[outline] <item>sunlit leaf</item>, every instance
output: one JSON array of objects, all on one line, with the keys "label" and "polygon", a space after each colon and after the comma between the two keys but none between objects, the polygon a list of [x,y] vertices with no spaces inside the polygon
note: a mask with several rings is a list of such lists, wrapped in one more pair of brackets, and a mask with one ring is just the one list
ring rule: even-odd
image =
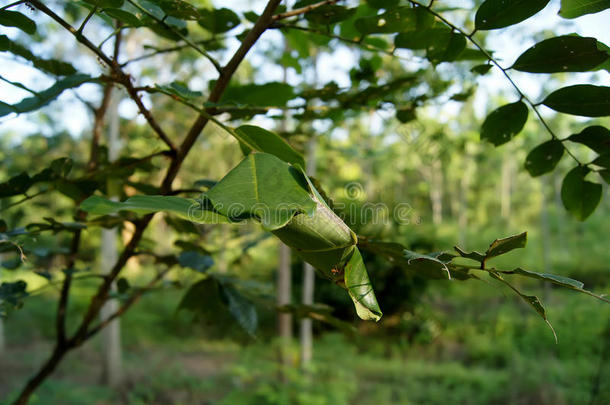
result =
[{"label": "sunlit leaf", "polygon": [[283,139],[276,134],[259,127],[250,125],[244,125],[237,128],[235,131],[237,139],[245,146],[251,150],[263,152],[271,154],[279,158],[288,163],[305,168],[305,161],[302,155],[295,150]]},{"label": "sunlit leaf", "polygon": [[597,13],[606,9],[610,8],[610,0],[561,0],[561,8],[559,12],[559,15],[564,18],[571,19],[588,14]]},{"label": "sunlit leaf", "polygon": [[0,35],[0,52],[8,52],[32,62],[33,66],[42,71],[54,75],[63,76],[76,74],[77,70],[69,63],[52,59],[47,59],[41,58],[35,55],[27,48],[11,40],[6,35]]},{"label": "sunlit leaf", "polygon": [[345,285],[351,298],[354,303],[358,315],[361,319],[378,321],[381,317],[382,313],[377,302],[376,297],[361,255],[358,249],[354,248],[353,254],[351,256],[345,267]]},{"label": "sunlit leaf", "polygon": [[227,8],[222,8],[218,9],[200,9],[199,12],[198,24],[205,29],[214,34],[226,33],[240,24],[240,20],[237,14],[233,11]]}]

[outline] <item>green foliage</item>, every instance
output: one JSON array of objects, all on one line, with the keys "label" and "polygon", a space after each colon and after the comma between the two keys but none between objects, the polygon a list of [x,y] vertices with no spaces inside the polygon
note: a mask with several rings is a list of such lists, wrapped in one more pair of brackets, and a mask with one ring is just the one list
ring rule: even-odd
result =
[{"label": "green foliage", "polygon": [[515,61],[512,68],[521,71],[536,73],[579,72],[587,71],[593,69],[607,61],[609,57],[608,52],[599,49],[597,40],[593,38],[569,35],[547,39],[538,43],[527,50]]},{"label": "green foliage", "polygon": [[564,178],[561,189],[561,198],[566,209],[576,218],[582,221],[591,215],[601,200],[602,192],[602,185],[584,179],[589,174],[590,170],[585,167],[577,166],[570,171]]},{"label": "green foliage", "polygon": [[517,102],[505,105],[491,112],[484,121],[481,128],[481,139],[489,141],[495,146],[499,146],[508,142],[523,129],[528,117],[528,108],[522,100]]},{"label": "green foliage", "polygon": [[562,88],[555,91],[546,97],[541,103],[556,111],[579,116],[593,117],[610,116],[610,87],[590,85],[575,85]]},{"label": "green foliage", "polygon": [[476,12],[475,21],[475,28],[478,30],[491,30],[505,27],[519,23],[534,15],[544,8],[549,2],[549,0],[485,0]]},{"label": "green foliage", "polygon": [[564,147],[560,140],[550,140],[539,145],[532,149],[527,156],[525,163],[525,167],[532,177],[536,177],[554,170],[564,154]]},{"label": "green foliage", "polygon": [[8,10],[0,10],[0,25],[11,27],[15,27],[30,35],[35,34],[36,30],[36,23],[32,20],[19,12]]},{"label": "green foliage", "polygon": [[558,14],[564,18],[572,19],[583,15],[600,12],[610,7],[610,1],[606,0],[561,0],[561,8]]}]

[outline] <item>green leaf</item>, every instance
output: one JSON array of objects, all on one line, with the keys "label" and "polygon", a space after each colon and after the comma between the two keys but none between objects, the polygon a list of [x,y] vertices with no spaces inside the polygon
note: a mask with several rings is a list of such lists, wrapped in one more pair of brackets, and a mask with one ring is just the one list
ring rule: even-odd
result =
[{"label": "green leaf", "polygon": [[588,71],[595,68],[609,59],[607,52],[603,51],[598,48],[598,41],[594,38],[568,35],[543,40],[522,53],[511,68],[524,72],[537,73],[576,72],[581,72]]},{"label": "green leaf", "polygon": [[592,214],[599,203],[602,195],[602,185],[585,180],[585,176],[589,173],[589,169],[582,166],[577,166],[570,171],[563,180],[561,192],[562,201],[566,209],[578,220],[583,221]]},{"label": "green leaf", "polygon": [[227,283],[220,283],[220,291],[228,306],[229,311],[243,329],[251,335],[254,336],[257,328],[258,320],[256,309],[251,301],[249,300],[233,286]]},{"label": "green leaf", "polygon": [[183,267],[187,267],[201,273],[205,273],[209,268],[213,266],[214,262],[211,256],[202,254],[202,253],[195,251],[185,251],[180,254],[178,260],[179,264]]},{"label": "green leaf", "polygon": [[120,8],[123,4],[124,0],[83,0],[86,2],[90,4],[99,8]]},{"label": "green leaf", "polygon": [[463,35],[446,27],[434,27],[415,31],[398,34],[395,39],[395,46],[399,48],[418,49],[425,49],[429,60],[433,63],[455,60],[466,47],[466,40]]},{"label": "green leaf", "polygon": [[6,35],[0,35],[0,51],[4,52],[8,52],[32,62],[33,66],[42,71],[54,75],[65,76],[75,74],[77,71],[72,65],[66,62],[50,59],[41,58],[33,54],[30,50],[11,40]]},{"label": "green leaf", "polygon": [[18,103],[13,105],[4,104],[0,105],[0,117],[13,113],[21,113],[30,112],[39,109],[48,104],[60,95],[64,90],[77,87],[84,83],[98,80],[86,75],[78,74],[79,75],[68,76],[58,81],[46,90],[39,92],[36,96],[24,99]]},{"label": "green leaf", "polygon": [[592,163],[598,166],[605,167],[603,168],[610,169],[610,154],[606,154],[596,158]]},{"label": "green leaf", "polygon": [[0,285],[0,319],[6,316],[9,310],[20,308],[23,304],[23,299],[29,295],[26,291],[27,286],[26,282],[22,280],[20,280],[13,282],[2,282]]},{"label": "green leaf", "polygon": [[463,250],[457,246],[454,246],[454,248],[459,255],[459,256],[480,262],[484,262],[487,259],[485,254],[480,253],[476,251],[467,252]]},{"label": "green leaf", "polygon": [[278,82],[271,82],[263,84],[257,84],[237,85],[229,86],[222,97],[221,102],[225,103],[232,102],[239,105],[262,106],[285,106],[287,102],[295,97],[293,87],[287,84]]},{"label": "green leaf", "polygon": [[382,33],[414,32],[431,26],[434,21],[434,17],[429,13],[421,8],[402,7],[396,9],[390,10],[378,15],[370,16],[359,18],[354,22],[355,28],[363,35]]},{"label": "green leaf", "polygon": [[295,150],[283,139],[276,134],[259,127],[250,125],[244,125],[237,128],[234,135],[242,144],[251,150],[268,153],[273,155],[292,165],[298,165],[305,169],[305,161],[302,155]]},{"label": "green leaf", "polygon": [[545,309],[538,297],[526,295],[522,293],[516,288],[505,280],[499,273],[495,272],[490,272],[491,276],[506,285],[510,288],[538,313],[549,327],[553,333],[556,343],[557,341],[557,336],[551,324],[548,320]]},{"label": "green leaf", "polygon": [[561,286],[564,287],[577,290],[582,290],[585,285],[581,282],[572,278],[546,273],[542,273],[525,270],[521,268],[517,268],[510,271],[502,272],[505,274],[516,274],[528,277],[545,281],[548,281]]},{"label": "green leaf", "polygon": [[275,156],[267,153],[250,153],[238,166],[233,169],[217,184],[206,193],[206,197],[210,199],[215,209],[220,213],[232,219],[257,218],[266,230],[275,230],[284,226],[298,213],[314,214],[316,204],[310,196],[307,189],[307,185],[300,172]]},{"label": "green leaf", "polygon": [[400,0],[366,0],[366,3],[371,7],[375,9],[382,9],[389,10],[394,8],[395,7],[399,4]]},{"label": "green leaf", "polygon": [[507,253],[515,249],[524,248],[527,242],[527,232],[522,233],[504,238],[494,240],[490,245],[485,254],[487,260]]},{"label": "green leaf", "polygon": [[30,177],[25,171],[19,174],[0,184],[0,198],[8,197],[25,193],[33,183],[32,179]]},{"label": "green leaf", "polygon": [[591,117],[610,116],[610,87],[605,86],[585,85],[572,85],[555,91],[546,97],[542,103],[548,107],[556,111],[568,114]]},{"label": "green leaf", "polygon": [[593,126],[590,126],[581,131],[580,133],[571,135],[568,140],[585,145],[594,151],[601,155],[610,153],[610,130],[602,126],[597,125]]},{"label": "green leaf", "polygon": [[524,21],[537,13],[545,7],[549,2],[549,0],[486,0],[481,5],[477,11],[475,17],[475,30],[491,30],[506,27]]},{"label": "green leaf", "polygon": [[171,196],[141,195],[137,195],[127,199],[123,202],[117,202],[98,196],[92,196],[83,201],[80,205],[80,209],[95,215],[104,215],[115,214],[121,211],[129,211],[141,214],[146,214],[164,211],[190,221],[201,223],[210,224],[226,223],[230,222],[227,218],[198,201],[190,199]]},{"label": "green leaf", "polygon": [[325,25],[335,24],[349,18],[356,13],[356,8],[348,8],[343,6],[327,4],[316,8],[306,13],[305,18],[312,23],[316,24]]},{"label": "green leaf", "polygon": [[564,148],[562,142],[557,140],[550,140],[537,146],[526,156],[525,167],[532,177],[536,177],[549,172],[555,168],[561,159],[564,153]]},{"label": "green leaf", "polygon": [[403,251],[403,255],[407,261],[407,265],[412,267],[417,273],[437,275],[444,272],[446,278],[451,279],[451,274],[445,262],[432,255],[426,255],[404,249]]},{"label": "green leaf", "polygon": [[479,64],[481,65],[477,65],[472,68],[471,67],[471,72],[481,75],[483,75],[489,72],[493,66],[490,64]]},{"label": "green leaf", "polygon": [[143,22],[138,18],[138,16],[128,11],[118,8],[104,8],[104,13],[113,18],[121,22],[126,26],[134,27],[138,27],[143,26]]},{"label": "green leaf", "polygon": [[34,21],[19,12],[8,10],[0,10],[0,25],[11,27],[16,27],[28,34],[31,35],[35,34],[36,30],[36,25]]},{"label": "green leaf", "polygon": [[[200,15],[198,11],[193,5],[186,1],[180,0],[150,0],[161,8],[166,15],[181,20],[197,20]],[[167,17],[163,20],[167,21]]]},{"label": "green leaf", "polygon": [[350,297],[354,303],[358,315],[361,319],[378,321],[381,317],[382,313],[380,309],[371,283],[361,255],[358,249],[354,248],[351,256],[345,268],[345,279],[344,281]]},{"label": "green leaf", "polygon": [[528,107],[521,101],[509,104],[498,108],[489,114],[482,125],[481,134],[481,139],[487,140],[496,146],[501,145],[509,141],[522,130],[527,120],[528,114]]},{"label": "green leaf", "polygon": [[561,8],[559,12],[560,16],[567,19],[572,19],[580,16],[599,12],[604,10],[610,8],[610,0],[561,0]]},{"label": "green leaf", "polygon": [[214,34],[226,33],[240,24],[240,17],[234,12],[227,8],[221,8],[219,9],[199,9],[199,15],[198,24],[205,29]]}]

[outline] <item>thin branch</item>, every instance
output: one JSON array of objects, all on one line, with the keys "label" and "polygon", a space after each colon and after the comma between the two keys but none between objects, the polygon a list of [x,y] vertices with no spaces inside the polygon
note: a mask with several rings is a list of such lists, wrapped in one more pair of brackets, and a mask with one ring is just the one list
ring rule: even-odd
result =
[{"label": "thin branch", "polygon": [[206,58],[214,67],[220,74],[222,69],[219,62],[207,52],[199,47],[184,35],[167,24],[161,19],[159,19],[153,14],[139,4],[131,0],[128,0],[129,3],[138,9],[149,17],[153,19],[164,26],[164,28],[168,29],[174,34],[178,36],[191,47]]},{"label": "thin branch", "polygon": [[145,107],[136,91],[135,91],[129,75],[122,71],[119,65],[104,53],[100,48],[96,46],[68,23],[38,0],[33,0],[29,2],[41,11],[46,14],[71,33],[79,42],[83,44],[96,54],[106,65],[110,67],[114,74],[111,79],[118,83],[122,84],[126,89],[128,93],[138,107],[139,111],[145,118],[151,127],[155,132],[167,145],[172,151],[177,149],[163,130],[156,121],[148,109]]},{"label": "thin branch", "polygon": [[45,193],[52,190],[54,188],[50,187],[48,189],[44,189],[36,193],[31,195],[27,195],[22,199],[13,203],[7,205],[1,208],[0,211],[1,212],[18,205]]},{"label": "thin branch", "polygon": [[[151,52],[143,54],[132,59],[126,61],[120,64],[120,67],[124,67],[131,63],[136,62],[143,60],[162,54],[178,51],[182,50],[191,46],[192,45],[186,44],[178,45],[166,48],[157,49]],[[195,44],[199,44],[203,45],[210,42],[225,39],[232,36],[227,36],[225,37],[216,37],[212,39],[202,40],[198,41],[194,41]]]},{"label": "thin branch", "polygon": [[428,7],[414,0],[407,0],[412,4],[421,7],[444,23],[445,24],[466,37],[479,51],[485,55],[490,62],[500,69],[503,74],[522,99],[526,101],[530,106],[543,126],[554,140],[560,141],[563,148],[581,167],[583,164],[567,147],[559,138],[550,127],[537,108],[537,104],[530,100],[522,91],[513,80],[508,73],[508,69],[502,67],[496,59],[476,41],[473,39],[474,31],[470,34],[468,34],[462,29],[450,22],[441,15],[430,8],[432,2]]},{"label": "thin branch", "polygon": [[325,0],[314,4],[282,13],[277,14],[273,16],[273,20],[276,21],[287,18],[307,13],[319,7],[326,5],[331,5],[336,3],[340,0]]},{"label": "thin branch", "polygon": [[94,14],[95,14],[98,8],[96,4],[91,10],[83,21],[79,28],[78,28],[77,32],[82,34],[86,25]]},{"label": "thin branch", "polygon": [[156,284],[169,272],[170,268],[168,268],[158,273],[148,284],[143,287],[137,288],[135,292],[112,314],[95,326],[88,330],[86,337],[87,340],[96,334],[102,329],[115,319],[119,317],[131,307],[135,303],[140,299],[143,294],[153,289]]},{"label": "thin branch", "polygon": [[[71,286],[75,262],[80,245],[81,234],[82,232],[80,228],[74,232],[71,244],[68,261],[65,272],[64,271],[65,277],[61,289],[56,319],[57,344],[61,346],[65,345],[67,340],[66,337],[66,322],[67,308],[70,288]],[[84,213],[78,216],[82,218]]]},{"label": "thin branch", "polygon": [[26,0],[20,0],[15,2],[14,2],[4,6],[0,8],[0,11],[7,10],[5,9],[11,8],[18,5],[26,2]]}]

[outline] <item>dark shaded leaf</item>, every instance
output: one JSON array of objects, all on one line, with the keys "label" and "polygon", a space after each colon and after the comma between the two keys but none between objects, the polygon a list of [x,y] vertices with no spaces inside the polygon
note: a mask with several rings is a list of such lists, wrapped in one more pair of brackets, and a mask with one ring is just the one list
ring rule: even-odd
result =
[{"label": "dark shaded leaf", "polygon": [[610,130],[602,126],[597,125],[593,126],[590,126],[581,131],[580,133],[571,135],[568,140],[585,145],[594,151],[601,155],[610,153]]},{"label": "dark shaded leaf", "polygon": [[605,62],[609,57],[607,52],[598,49],[598,41],[594,38],[568,35],[543,40],[522,53],[511,68],[532,73],[578,72],[588,71]]},{"label": "dark shaded leaf", "polygon": [[536,177],[549,172],[555,168],[561,159],[564,153],[564,148],[562,142],[557,140],[550,140],[537,146],[526,156],[525,167],[532,177]]},{"label": "dark shaded leaf", "polygon": [[22,280],[20,280],[13,282],[2,282],[0,285],[0,318],[5,317],[9,310],[20,308],[23,304],[23,299],[29,295],[26,291],[27,286],[26,282]]},{"label": "dark shaded leaf", "polygon": [[228,306],[229,311],[243,329],[251,335],[254,336],[258,323],[258,318],[256,309],[252,302],[249,300],[233,286],[227,283],[220,283],[220,292],[225,299]]},{"label": "dark shaded leaf", "polygon": [[589,173],[589,169],[582,166],[577,166],[570,171],[563,180],[561,192],[562,201],[566,209],[578,220],[583,221],[592,214],[599,203],[602,195],[602,185],[585,180],[585,176]]},{"label": "dark shaded leaf", "polygon": [[21,30],[30,35],[33,35],[36,31],[36,26],[35,22],[26,16],[21,13],[16,11],[6,10],[0,10],[0,25],[19,28]]},{"label": "dark shaded leaf", "polygon": [[200,9],[198,23],[200,26],[214,34],[220,34],[231,30],[240,24],[239,16],[231,10],[227,8],[221,8],[219,9]]},{"label": "dark shaded leaf", "polygon": [[363,35],[382,33],[414,32],[431,26],[434,21],[434,17],[431,14],[419,7],[415,8],[405,7],[390,10],[378,15],[359,18],[354,23],[355,28]]},{"label": "dark shaded leaf", "polygon": [[515,24],[525,20],[536,14],[548,4],[549,0],[486,0],[481,5],[477,11],[475,17],[475,26],[476,30],[489,30],[501,28]]},{"label": "dark shaded leaf", "polygon": [[542,103],[548,107],[556,111],[568,114],[591,117],[610,116],[610,87],[590,85],[572,85],[555,91],[546,97]]},{"label": "dark shaded leaf", "polygon": [[522,130],[527,120],[528,114],[528,107],[521,101],[502,106],[490,113],[485,120],[481,129],[481,139],[487,140],[496,146],[501,145],[509,141]]},{"label": "dark shaded leaf", "polygon": [[316,8],[305,14],[305,18],[309,21],[315,24],[326,25],[335,24],[349,18],[356,13],[356,8],[348,8],[343,6],[327,4]]},{"label": "dark shaded leaf", "polygon": [[99,8],[119,8],[123,5],[124,1],[125,0],[83,0],[86,2],[90,4]]},{"label": "dark shaded leaf", "polygon": [[200,252],[194,251],[185,251],[180,254],[178,260],[179,264],[183,267],[187,267],[202,273],[206,272],[209,268],[213,266],[214,260],[208,255],[201,254]]},{"label": "dark shaded leaf", "polygon": [[454,246],[454,248],[459,255],[459,256],[480,262],[484,262],[486,259],[486,255],[478,252],[476,251],[467,252],[463,250],[457,246]]},{"label": "dark shaded leaf", "polygon": [[137,27],[143,26],[143,22],[139,19],[137,15],[133,14],[130,12],[122,9],[116,8],[104,8],[104,13],[113,18],[119,21],[126,26]]},{"label": "dark shaded leaf", "polygon": [[559,15],[564,18],[569,19],[575,18],[580,16],[599,12],[604,10],[610,8],[610,0],[561,0],[561,8],[559,12]]},{"label": "dark shaded leaf", "polygon": [[377,9],[383,9],[388,10],[392,9],[397,6],[400,2],[400,0],[366,0],[366,3],[371,7]]},{"label": "dark shaded leaf", "polygon": [[482,65],[477,65],[472,68],[471,67],[471,72],[481,75],[483,75],[487,73],[491,70],[492,66],[491,64],[480,64]]}]

